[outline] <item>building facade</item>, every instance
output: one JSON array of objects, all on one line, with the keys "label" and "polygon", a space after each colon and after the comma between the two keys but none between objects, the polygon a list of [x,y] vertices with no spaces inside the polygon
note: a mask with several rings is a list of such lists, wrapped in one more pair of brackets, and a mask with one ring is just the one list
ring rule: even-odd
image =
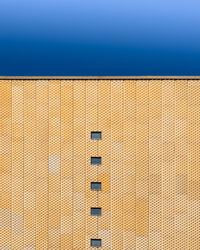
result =
[{"label": "building facade", "polygon": [[108,249],[117,250],[148,249],[157,250],[161,249],[192,250],[200,249],[200,77],[4,77],[0,77],[0,187],[0,249],[53,250],[64,249],[68,250],[93,249]]}]

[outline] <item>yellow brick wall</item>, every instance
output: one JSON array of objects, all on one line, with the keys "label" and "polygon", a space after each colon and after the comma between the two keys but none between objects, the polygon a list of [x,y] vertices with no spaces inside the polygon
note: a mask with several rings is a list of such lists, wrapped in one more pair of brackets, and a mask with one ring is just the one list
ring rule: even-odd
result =
[{"label": "yellow brick wall", "polygon": [[[90,249],[90,238],[102,238],[102,249],[111,249],[115,250],[148,249],[157,250],[161,249],[200,250],[200,80],[0,80],[0,249],[29,250]],[[90,156],[102,156],[102,166],[91,165]],[[102,140],[90,140],[90,131],[102,131]],[[90,207],[102,207],[102,216],[90,216]],[[92,181],[102,182],[102,191],[96,191],[89,189]]]}]

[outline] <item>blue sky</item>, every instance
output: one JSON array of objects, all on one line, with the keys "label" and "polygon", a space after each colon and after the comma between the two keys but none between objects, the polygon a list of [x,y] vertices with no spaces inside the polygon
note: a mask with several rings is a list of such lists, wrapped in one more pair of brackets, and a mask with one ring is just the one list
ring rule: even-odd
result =
[{"label": "blue sky", "polygon": [[0,0],[0,75],[200,75],[200,0],[194,0],[81,0]]}]

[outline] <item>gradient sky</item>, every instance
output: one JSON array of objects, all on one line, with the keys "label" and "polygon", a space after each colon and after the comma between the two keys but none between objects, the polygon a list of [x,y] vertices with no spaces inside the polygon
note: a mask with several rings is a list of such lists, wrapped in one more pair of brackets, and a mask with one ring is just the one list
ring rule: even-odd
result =
[{"label": "gradient sky", "polygon": [[0,0],[0,75],[100,75],[200,75],[200,0],[194,0],[72,0]]}]

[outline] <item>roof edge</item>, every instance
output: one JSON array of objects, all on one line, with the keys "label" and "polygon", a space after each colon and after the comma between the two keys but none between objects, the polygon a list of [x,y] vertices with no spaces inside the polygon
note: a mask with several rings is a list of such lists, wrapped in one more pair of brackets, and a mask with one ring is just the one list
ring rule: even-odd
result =
[{"label": "roof edge", "polygon": [[0,80],[166,80],[170,79],[175,80],[200,80],[200,76],[0,76]]}]

